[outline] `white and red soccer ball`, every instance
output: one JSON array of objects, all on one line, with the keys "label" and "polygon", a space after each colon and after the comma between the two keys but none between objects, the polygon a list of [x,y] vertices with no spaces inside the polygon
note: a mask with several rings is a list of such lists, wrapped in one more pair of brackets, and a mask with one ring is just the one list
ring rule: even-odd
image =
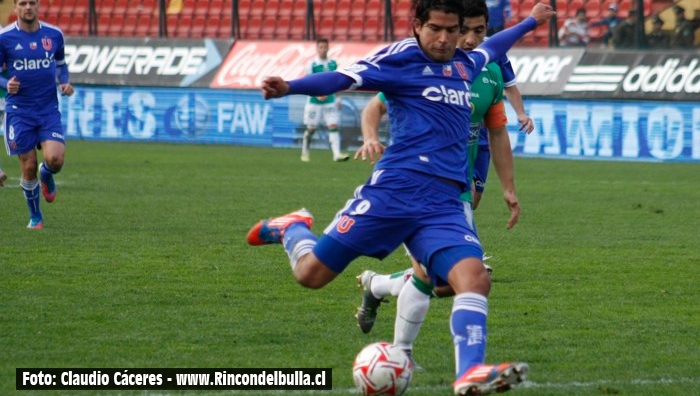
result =
[{"label": "white and red soccer ball", "polygon": [[355,385],[363,395],[370,396],[386,395],[391,396],[400,396],[406,391],[411,380],[414,366],[410,358],[402,349],[386,342],[375,342],[364,347],[356,356],[353,366],[353,377]]}]

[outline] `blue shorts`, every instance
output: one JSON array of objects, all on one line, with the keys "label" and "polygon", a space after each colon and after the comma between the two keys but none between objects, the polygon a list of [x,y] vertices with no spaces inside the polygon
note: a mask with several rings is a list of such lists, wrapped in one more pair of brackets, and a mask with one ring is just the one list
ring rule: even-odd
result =
[{"label": "blue shorts", "polygon": [[485,186],[489,170],[490,160],[490,150],[488,145],[479,145],[478,149],[478,153],[474,163],[474,170],[473,179],[476,192],[483,193]]},{"label": "blue shorts", "polygon": [[63,129],[60,112],[56,110],[51,112],[43,114],[35,113],[22,113],[15,111],[6,113],[4,137],[8,155],[17,155],[24,154],[33,150],[42,142],[49,140],[53,140],[65,144]]},{"label": "blue shorts", "polygon": [[[463,204],[459,197],[462,188],[439,179],[422,173],[403,170],[389,169],[375,171],[367,183],[357,188],[354,195],[336,215],[335,219],[324,231],[313,251],[321,261],[336,273],[342,272],[353,259],[362,255],[383,259],[403,243],[417,260],[425,265],[429,276],[433,279],[446,280],[450,269],[461,259],[469,257],[482,257],[482,248],[476,233],[467,222]],[[460,254],[448,256],[451,262],[433,266],[433,258],[436,253],[447,248],[457,248]]]}]

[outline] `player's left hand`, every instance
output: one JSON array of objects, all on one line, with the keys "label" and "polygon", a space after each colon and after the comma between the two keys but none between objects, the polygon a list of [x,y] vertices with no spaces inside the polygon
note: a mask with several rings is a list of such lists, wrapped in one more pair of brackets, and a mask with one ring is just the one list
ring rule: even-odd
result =
[{"label": "player's left hand", "polygon": [[504,194],[504,200],[510,212],[510,217],[507,223],[507,229],[509,230],[513,228],[518,222],[521,209],[519,203],[517,196],[515,192],[505,191]]},{"label": "player's left hand", "polygon": [[520,124],[519,130],[525,132],[526,134],[530,134],[534,129],[534,123],[532,119],[526,114],[522,114],[518,115],[518,120]]},{"label": "player's left hand", "polygon": [[60,89],[62,95],[67,96],[69,96],[73,95],[74,91],[74,87],[69,83],[65,83],[67,84],[59,84],[59,91]]},{"label": "player's left hand", "polygon": [[385,147],[382,143],[377,140],[371,139],[366,139],[363,143],[359,150],[355,153],[354,158],[356,160],[361,159],[362,161],[366,161],[369,159],[370,163],[373,164],[384,154]]}]

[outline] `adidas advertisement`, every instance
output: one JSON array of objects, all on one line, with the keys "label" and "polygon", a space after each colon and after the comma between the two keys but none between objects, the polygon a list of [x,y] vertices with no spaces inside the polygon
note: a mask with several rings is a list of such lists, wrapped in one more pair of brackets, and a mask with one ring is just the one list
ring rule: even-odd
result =
[{"label": "adidas advertisement", "polygon": [[648,53],[618,52],[587,52],[574,70],[566,84],[562,96],[566,97],[599,99],[603,98],[620,99],[677,100],[697,101],[700,96],[700,54],[691,52],[663,53],[652,52]]}]

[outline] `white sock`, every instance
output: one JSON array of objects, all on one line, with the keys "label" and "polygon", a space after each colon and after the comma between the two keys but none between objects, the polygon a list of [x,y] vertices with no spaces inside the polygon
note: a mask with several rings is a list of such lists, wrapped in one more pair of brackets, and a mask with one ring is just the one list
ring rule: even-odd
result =
[{"label": "white sock", "polygon": [[397,296],[400,294],[401,290],[410,278],[413,272],[412,268],[407,269],[407,270],[386,275],[382,274],[378,274],[373,277],[370,284],[370,290],[373,295],[378,298],[381,299],[388,296]]},{"label": "white sock", "polygon": [[430,304],[430,296],[425,294],[416,287],[413,282],[406,282],[399,295],[397,303],[397,312],[394,331],[394,344],[403,349],[407,349],[412,350],[414,341],[417,337],[427,314]]},{"label": "white sock", "polygon": [[333,155],[334,158],[338,158],[341,154],[340,150],[341,142],[340,135],[338,131],[333,132],[329,131],[328,136],[329,141]]},{"label": "white sock", "polygon": [[312,133],[307,130],[305,130],[303,135],[302,146],[302,155],[304,156],[308,156],[309,154],[309,145]]}]

